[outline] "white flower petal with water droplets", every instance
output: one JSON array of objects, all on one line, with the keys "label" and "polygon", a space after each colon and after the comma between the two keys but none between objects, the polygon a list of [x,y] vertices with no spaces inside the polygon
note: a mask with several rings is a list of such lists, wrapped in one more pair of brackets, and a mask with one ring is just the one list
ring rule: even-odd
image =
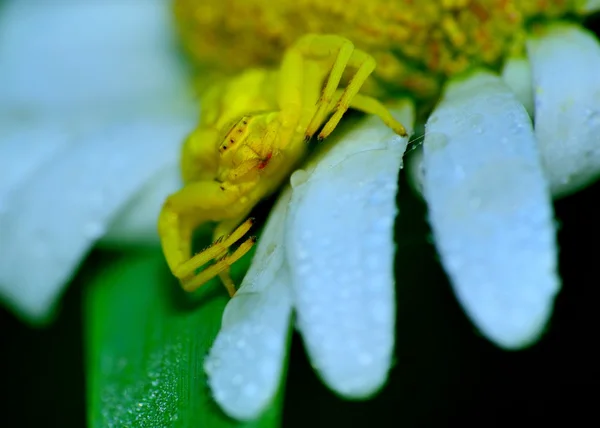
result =
[{"label": "white flower petal with water droplets", "polygon": [[[408,139],[396,136],[375,117],[369,117],[365,123],[356,126],[353,131],[327,141],[332,147],[310,167],[302,180],[295,174],[293,182],[294,188],[287,225],[286,245],[298,318],[298,327],[304,339],[312,363],[327,385],[345,397],[363,398],[373,394],[384,384],[392,362],[394,343],[395,302],[394,293],[394,261],[395,247],[393,235],[396,212],[397,178]],[[400,118],[405,124],[412,125],[412,109],[408,105],[401,110]]]},{"label": "white flower petal with water droplets", "polygon": [[286,355],[292,305],[289,274],[284,255],[285,218],[290,198],[289,188],[280,197],[269,218],[259,241],[253,262],[242,283],[240,288],[228,304],[223,315],[222,327],[204,364],[214,398],[228,415],[237,419],[246,420],[256,418],[266,409],[273,399],[278,389]]},{"label": "white flower petal with water droplets", "polygon": [[114,2],[99,0],[48,0],[41,2],[10,0],[3,2],[0,13],[0,168],[0,296],[23,318],[37,322],[46,322],[62,289],[91,245],[115,224],[105,240],[112,245],[122,240],[156,244],[156,216],[165,195],[178,187],[178,153],[183,134],[193,128],[197,112],[186,74],[174,46],[168,4],[160,0],[129,0]]},{"label": "white flower petal with water droplets", "polygon": [[518,99],[523,105],[531,118],[534,114],[534,105],[532,81],[531,67],[528,61],[522,58],[513,58],[506,61],[502,71],[502,77],[505,82],[513,91]]},{"label": "white flower petal with water droplets", "polygon": [[501,347],[516,348],[528,345],[539,337],[551,313],[559,282],[556,271],[556,256],[555,232],[549,190],[544,178],[529,117],[508,87],[496,76],[486,73],[478,73],[450,84],[441,102],[427,121],[423,163],[425,170],[424,195],[429,207],[429,217],[439,255],[460,302],[479,330],[489,339]]},{"label": "white flower petal with water droplets", "polygon": [[577,191],[600,176],[600,43],[593,34],[577,26],[565,24],[557,24],[549,28],[541,35],[530,39],[527,44],[530,62],[532,66],[535,97],[535,131],[545,170],[550,183],[553,195],[559,197]]},{"label": "white flower petal with water droplets", "polygon": [[[125,204],[133,197],[157,174],[168,168],[177,169],[179,149],[178,145],[191,125],[187,119],[175,119],[130,124],[95,131],[90,135],[67,135],[70,140],[62,151],[31,174],[8,197],[0,215],[0,293],[23,315],[42,322],[50,313],[51,308],[81,260],[96,240],[103,235]],[[158,216],[158,205],[154,214]]]}]

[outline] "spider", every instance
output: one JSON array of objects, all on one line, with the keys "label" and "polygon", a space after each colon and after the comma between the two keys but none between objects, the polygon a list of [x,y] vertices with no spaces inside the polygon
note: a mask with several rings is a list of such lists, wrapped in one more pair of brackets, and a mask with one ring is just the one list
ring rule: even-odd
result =
[{"label": "spider", "polygon": [[[199,126],[188,137],[183,145],[181,164],[184,187],[166,199],[159,217],[158,228],[162,246],[169,268],[186,291],[193,291],[218,274],[231,297],[235,294],[236,288],[230,276],[230,266],[248,252],[255,242],[255,237],[246,238],[231,254],[229,248],[243,239],[251,227],[253,219],[245,220],[258,202],[278,189],[306,154],[308,140],[320,129],[319,141],[329,136],[349,108],[376,115],[399,135],[406,136],[406,130],[378,100],[359,93],[362,85],[375,68],[375,61],[369,54],[355,48],[349,40],[335,35],[307,34],[286,51],[279,69],[251,69],[222,84],[214,86],[205,94]],[[208,221],[217,222],[213,235],[214,244],[198,253],[191,256],[191,240],[194,229]],[[339,88],[345,70],[351,71],[346,88]]]}]

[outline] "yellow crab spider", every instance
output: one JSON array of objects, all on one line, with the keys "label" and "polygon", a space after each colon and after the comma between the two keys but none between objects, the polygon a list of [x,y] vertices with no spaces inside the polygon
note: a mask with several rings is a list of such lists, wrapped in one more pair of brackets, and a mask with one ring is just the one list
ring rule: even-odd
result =
[{"label": "yellow crab spider", "polygon": [[[166,199],[159,218],[158,228],[163,250],[169,267],[186,291],[193,291],[218,274],[231,297],[237,291],[229,274],[229,267],[247,252],[256,240],[252,237],[247,239],[230,255],[229,248],[245,236],[252,225],[252,219],[244,220],[258,202],[276,190],[291,173],[306,152],[307,142],[320,128],[319,139],[326,138],[335,128],[348,108],[376,115],[399,135],[406,136],[406,130],[379,101],[358,92],[375,67],[375,61],[369,54],[355,48],[350,41],[340,36],[310,34],[302,37],[285,53],[279,70],[255,69],[247,71],[225,83],[211,88],[204,98],[200,123],[184,143],[181,163],[184,187]],[[218,222],[213,234],[214,244],[191,257],[191,237],[195,228],[208,221]],[[342,76],[347,69],[351,75],[346,88],[339,88]],[[197,270],[212,261],[205,269],[196,274]]]}]

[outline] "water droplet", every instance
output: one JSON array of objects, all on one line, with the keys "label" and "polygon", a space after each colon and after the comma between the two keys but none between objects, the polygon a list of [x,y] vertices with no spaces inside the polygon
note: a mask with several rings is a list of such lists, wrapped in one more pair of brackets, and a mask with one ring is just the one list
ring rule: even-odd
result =
[{"label": "water droplet", "polygon": [[293,172],[290,178],[290,183],[293,189],[305,183],[308,179],[308,173],[304,170],[300,169]]},{"label": "water droplet", "polygon": [[272,377],[275,372],[276,374],[278,365],[272,360],[270,359],[268,360],[264,360],[259,363],[258,369],[260,373],[263,377]]},{"label": "water droplet", "polygon": [[47,255],[48,251],[48,246],[46,242],[38,238],[37,240],[32,243],[32,251],[38,259],[39,258],[45,258]]},{"label": "water droplet", "polygon": [[263,342],[265,347],[268,351],[273,352],[278,351],[281,346],[281,341],[278,336],[270,335],[268,335],[263,338],[265,342]]},{"label": "water droplet", "polygon": [[372,364],[373,360],[373,358],[370,353],[365,352],[361,352],[358,356],[358,363],[363,366],[367,366]]},{"label": "water droplet", "polygon": [[481,125],[484,121],[484,119],[482,115],[478,113],[474,113],[476,114],[471,115],[468,120],[469,124],[474,128],[476,127],[480,127]]},{"label": "water droplet", "polygon": [[600,121],[600,110],[589,108],[590,109],[586,109],[584,116],[586,121],[588,125]]},{"label": "water droplet", "polygon": [[218,387],[217,388],[215,384],[212,388],[213,394],[217,402],[223,402],[227,399],[228,395],[226,391],[223,389]]},{"label": "water droplet", "polygon": [[446,135],[441,133],[432,133],[427,135],[424,143],[424,147],[426,151],[435,151],[444,149],[448,143],[448,139]]},{"label": "water droplet", "polygon": [[259,389],[257,385],[253,383],[247,383],[243,388],[243,394],[249,397],[253,397],[258,394]]},{"label": "water droplet", "polygon": [[277,244],[273,243],[269,243],[265,251],[265,256],[269,256],[274,252],[277,247]]},{"label": "water droplet", "polygon": [[299,276],[306,276],[311,273],[312,269],[312,266],[308,263],[296,263],[296,265],[295,274]]},{"label": "water droplet", "polygon": [[571,180],[571,174],[564,176],[560,181],[561,184],[568,184]]},{"label": "water droplet", "polygon": [[297,259],[300,261],[308,259],[309,255],[309,254],[306,250],[302,249],[298,249],[296,253]]},{"label": "water droplet", "polygon": [[482,199],[478,197],[474,197],[470,199],[469,202],[471,206],[472,207],[476,209],[480,208],[482,204]]},{"label": "water droplet", "polygon": [[449,269],[455,272],[461,269],[462,269],[463,264],[459,257],[453,256],[448,256],[447,259],[446,263]]},{"label": "water droplet", "polygon": [[105,229],[103,223],[92,221],[85,224],[83,234],[84,232],[84,236],[91,240],[96,240],[105,233]]},{"label": "water droplet", "polygon": [[241,374],[237,374],[233,376],[232,380],[232,384],[235,386],[239,386],[243,383],[244,379],[242,375]]},{"label": "water droplet", "polygon": [[265,329],[264,329],[263,325],[259,324],[254,324],[251,328],[251,333],[258,336],[262,334],[263,333]]}]

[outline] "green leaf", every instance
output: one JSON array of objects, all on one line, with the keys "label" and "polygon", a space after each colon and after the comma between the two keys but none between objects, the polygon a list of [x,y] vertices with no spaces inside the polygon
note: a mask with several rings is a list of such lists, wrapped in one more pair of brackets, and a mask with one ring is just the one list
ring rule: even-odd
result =
[{"label": "green leaf", "polygon": [[229,298],[218,281],[212,281],[193,294],[184,293],[168,271],[161,253],[157,252],[129,253],[115,260],[104,258],[96,272],[97,277],[91,280],[85,296],[86,336],[87,344],[88,424],[93,427],[275,427],[280,423],[282,401],[280,393],[273,406],[258,420],[246,423],[237,422],[225,416],[212,399],[203,368],[203,361],[220,327],[222,312]]}]

